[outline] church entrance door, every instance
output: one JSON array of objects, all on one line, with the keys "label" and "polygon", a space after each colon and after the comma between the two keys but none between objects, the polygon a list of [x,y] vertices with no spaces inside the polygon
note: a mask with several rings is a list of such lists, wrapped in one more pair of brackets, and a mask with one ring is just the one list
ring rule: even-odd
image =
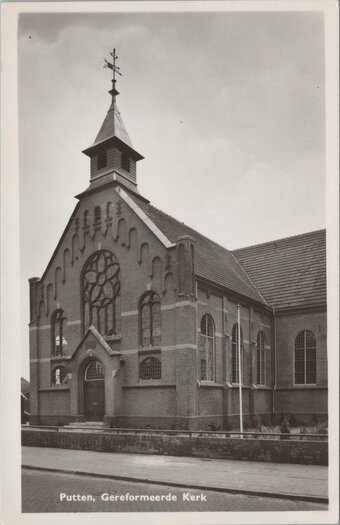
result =
[{"label": "church entrance door", "polygon": [[85,370],[84,377],[84,413],[86,421],[100,421],[103,419],[105,412],[105,388],[104,371],[103,366],[99,360],[94,360],[89,363]]}]

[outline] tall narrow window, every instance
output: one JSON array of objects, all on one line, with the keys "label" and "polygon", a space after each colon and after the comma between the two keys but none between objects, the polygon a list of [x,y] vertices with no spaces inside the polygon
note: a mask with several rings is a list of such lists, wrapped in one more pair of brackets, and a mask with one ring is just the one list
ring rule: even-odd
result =
[{"label": "tall narrow window", "polygon": [[104,149],[103,151],[100,151],[97,156],[97,169],[99,170],[105,168],[107,165],[107,153]]},{"label": "tall narrow window", "polygon": [[295,338],[294,354],[295,374],[295,384],[316,384],[316,340],[313,332],[307,330],[303,330]]},{"label": "tall narrow window", "polygon": [[140,322],[141,332],[140,343],[142,347],[156,346],[160,346],[161,342],[161,317],[160,300],[158,294],[154,292],[149,292],[144,295],[140,304]]},{"label": "tall narrow window", "polygon": [[83,224],[84,228],[90,227],[89,226],[89,213],[86,209],[84,212],[83,219]]},{"label": "tall narrow window", "polygon": [[118,329],[119,313],[120,275],[120,269],[118,261],[112,253],[107,250],[101,250],[93,254],[88,260],[83,269],[81,285],[82,287],[83,311],[83,322],[84,332],[90,325],[94,325],[102,335],[111,335],[116,334]]},{"label": "tall narrow window", "polygon": [[97,224],[101,222],[101,210],[100,206],[96,206],[94,209],[94,223],[98,223]]},{"label": "tall narrow window", "polygon": [[[238,328],[238,323],[233,325],[232,334],[232,383],[239,383],[239,361]],[[243,384],[243,375],[244,370],[243,361],[244,361],[243,356],[244,352],[243,339],[243,335],[242,328],[240,328],[240,332],[241,362],[241,380]]]},{"label": "tall narrow window", "polygon": [[215,342],[215,335],[214,322],[212,318],[209,314],[205,314],[202,318],[201,322],[200,345],[200,372],[201,380],[214,381],[214,364]]},{"label": "tall narrow window", "polygon": [[66,324],[67,320],[62,309],[57,309],[53,314],[51,320],[52,347],[52,356],[63,356],[66,352],[67,341],[65,336],[66,328]]},{"label": "tall narrow window", "polygon": [[266,354],[265,345],[266,341],[264,332],[261,331],[258,333],[257,342],[257,384],[262,385],[266,384]]},{"label": "tall narrow window", "polygon": [[60,386],[61,385],[65,382],[66,376],[66,371],[65,367],[61,366],[54,369],[52,375],[52,385],[56,386]]},{"label": "tall narrow window", "polygon": [[108,219],[112,219],[112,210],[113,206],[111,202],[107,202],[106,207],[106,218]]},{"label": "tall narrow window", "polygon": [[153,379],[161,379],[161,364],[160,360],[154,357],[150,357],[143,360],[140,366],[140,378],[144,380]]},{"label": "tall narrow window", "polygon": [[130,172],[130,159],[127,153],[126,152],[122,152],[121,161],[121,167],[126,171]]}]

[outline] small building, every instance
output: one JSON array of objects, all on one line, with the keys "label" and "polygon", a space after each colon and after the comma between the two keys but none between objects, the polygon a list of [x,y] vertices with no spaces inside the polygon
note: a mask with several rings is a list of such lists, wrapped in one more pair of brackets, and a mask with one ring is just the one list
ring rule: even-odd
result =
[{"label": "small building", "polygon": [[30,278],[30,337],[31,423],[49,425],[88,421],[101,421],[116,427],[190,429],[237,428],[239,423],[239,388],[241,380],[243,418],[252,426],[258,415],[270,422],[284,415],[302,421],[327,417],[326,283],[325,234],[323,230],[232,251],[221,246],[153,206],[146,197],[140,194],[137,185],[137,164],[144,158],[133,146],[117,106],[117,94],[115,78],[110,92],[111,104],[93,144],[83,151],[90,163],[90,184],[77,198],[78,202],[42,276]]},{"label": "small building", "polygon": [[30,384],[25,378],[21,377],[21,389],[20,394],[21,416],[21,424],[25,424],[29,421],[30,411]]}]

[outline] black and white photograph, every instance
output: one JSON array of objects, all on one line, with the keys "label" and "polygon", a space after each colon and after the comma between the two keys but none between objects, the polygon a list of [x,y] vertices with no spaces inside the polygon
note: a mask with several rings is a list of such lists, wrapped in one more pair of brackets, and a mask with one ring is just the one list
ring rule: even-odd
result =
[{"label": "black and white photograph", "polygon": [[3,440],[5,453],[4,524],[58,522],[113,523],[336,523],[338,519],[338,248],[338,45],[338,6],[331,1],[273,2],[30,2],[3,4],[3,101],[2,282]]}]

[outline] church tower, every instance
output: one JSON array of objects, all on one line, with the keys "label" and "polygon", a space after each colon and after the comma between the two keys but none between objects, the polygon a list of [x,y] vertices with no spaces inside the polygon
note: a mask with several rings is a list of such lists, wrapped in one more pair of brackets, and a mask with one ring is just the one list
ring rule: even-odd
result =
[{"label": "church tower", "polygon": [[124,124],[119,110],[117,106],[116,99],[119,94],[116,88],[116,74],[121,75],[120,69],[116,64],[117,57],[115,49],[111,53],[112,59],[112,63],[105,60],[105,66],[112,70],[112,87],[109,92],[112,98],[110,107],[93,144],[82,152],[91,158],[91,171],[90,186],[86,192],[115,181],[119,182],[131,191],[138,193],[136,177],[136,165],[138,161],[144,158],[141,154],[136,151],[133,146]]}]

